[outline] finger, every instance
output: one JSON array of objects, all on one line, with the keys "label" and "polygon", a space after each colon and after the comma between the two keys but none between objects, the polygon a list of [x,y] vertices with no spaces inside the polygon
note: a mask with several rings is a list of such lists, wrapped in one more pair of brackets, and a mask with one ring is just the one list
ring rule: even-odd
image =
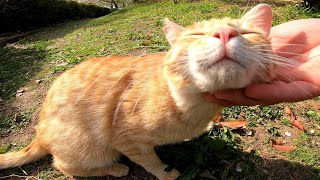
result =
[{"label": "finger", "polygon": [[219,91],[214,93],[217,98],[221,100],[230,102],[233,106],[248,106],[255,105],[266,104],[266,102],[263,102],[259,100],[248,96],[244,94],[244,90],[242,89],[238,89],[240,90],[233,90],[223,91]]},{"label": "finger", "polygon": [[215,103],[226,107],[233,106],[232,102],[227,101],[216,98],[214,94],[206,93],[202,94],[204,95],[204,99],[208,102],[211,103]]},{"label": "finger", "polygon": [[240,89],[236,90],[232,90],[218,91],[213,93],[215,94],[204,94],[205,100],[212,103],[216,103],[225,106],[233,106],[248,105],[252,105],[265,104],[265,102],[262,102],[258,100],[245,96],[243,92],[243,90]]},{"label": "finger", "polygon": [[267,102],[269,104],[274,104],[284,102],[295,102],[310,99],[312,98],[320,95],[320,87],[308,82],[302,81],[296,81],[288,83],[279,81],[276,81],[269,84],[260,84],[248,86],[245,91],[244,94],[249,97],[256,99],[258,99],[263,102]]}]

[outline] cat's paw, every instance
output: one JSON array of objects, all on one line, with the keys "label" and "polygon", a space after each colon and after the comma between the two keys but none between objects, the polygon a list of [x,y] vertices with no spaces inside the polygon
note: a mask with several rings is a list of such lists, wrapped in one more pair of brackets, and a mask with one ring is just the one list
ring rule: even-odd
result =
[{"label": "cat's paw", "polygon": [[169,172],[167,172],[165,177],[164,180],[175,180],[176,179],[181,175],[180,172],[175,169],[174,169]]},{"label": "cat's paw", "polygon": [[128,175],[129,171],[129,168],[128,167],[124,165],[119,163],[120,164],[115,164],[111,167],[108,170],[110,174],[111,175],[116,177],[120,177]]}]

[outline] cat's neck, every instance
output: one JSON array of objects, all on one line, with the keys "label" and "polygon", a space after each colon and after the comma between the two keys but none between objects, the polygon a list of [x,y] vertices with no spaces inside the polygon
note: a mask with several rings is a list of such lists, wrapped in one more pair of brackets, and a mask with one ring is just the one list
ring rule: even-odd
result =
[{"label": "cat's neck", "polygon": [[200,123],[200,121],[206,122],[211,120],[214,116],[222,110],[222,107],[216,104],[207,102],[203,97],[201,91],[195,87],[189,86],[187,85],[181,86],[167,78],[169,91],[170,91],[173,99],[178,109],[185,113],[187,116],[192,117],[193,121],[195,120]]}]

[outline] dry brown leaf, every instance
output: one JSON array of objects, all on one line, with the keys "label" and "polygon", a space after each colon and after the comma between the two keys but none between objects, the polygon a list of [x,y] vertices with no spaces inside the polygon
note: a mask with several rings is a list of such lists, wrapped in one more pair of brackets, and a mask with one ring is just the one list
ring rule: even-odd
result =
[{"label": "dry brown leaf", "polygon": [[212,120],[213,122],[218,123],[223,120],[223,117],[221,113],[217,114]]},{"label": "dry brown leaf", "polygon": [[248,122],[245,120],[233,120],[235,121],[230,121],[220,122],[219,124],[226,127],[233,129],[237,129],[243,127],[243,126],[247,126]]},{"label": "dry brown leaf", "polygon": [[295,126],[299,129],[303,131],[305,131],[305,129],[303,125],[297,120],[295,120],[292,122],[290,123]]},{"label": "dry brown leaf", "polygon": [[285,106],[284,110],[287,115],[291,116],[292,112],[290,108],[287,106]]},{"label": "dry brown leaf", "polygon": [[285,106],[284,110],[286,114],[290,117],[290,121],[292,122],[296,120],[296,117],[292,111],[288,106]]},{"label": "dry brown leaf", "polygon": [[305,131],[305,129],[303,125],[296,119],[296,117],[292,111],[287,105],[284,109],[285,113],[289,116],[290,116],[290,118],[291,124],[295,126],[299,129],[303,131]]},{"label": "dry brown leaf", "polygon": [[238,119],[243,119],[245,117],[246,113],[242,111],[241,111],[238,117]]},{"label": "dry brown leaf", "polygon": [[276,150],[284,152],[290,152],[296,149],[296,147],[291,145],[272,145]]},{"label": "dry brown leaf", "polygon": [[281,140],[277,140],[272,138],[271,141],[272,145],[283,145],[283,142]]}]

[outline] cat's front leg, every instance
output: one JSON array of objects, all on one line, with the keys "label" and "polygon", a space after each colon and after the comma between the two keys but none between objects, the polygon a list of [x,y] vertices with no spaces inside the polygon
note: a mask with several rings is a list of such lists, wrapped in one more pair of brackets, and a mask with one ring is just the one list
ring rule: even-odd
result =
[{"label": "cat's front leg", "polygon": [[158,179],[163,180],[173,180],[180,176],[180,173],[176,170],[174,169],[169,172],[165,172],[165,168],[169,166],[165,164],[161,162],[161,161],[155,152],[153,147],[150,146],[146,147],[142,145],[140,146],[142,147],[132,147],[128,149],[122,150],[122,153],[128,157],[129,159],[145,168],[145,170],[156,176]]}]

